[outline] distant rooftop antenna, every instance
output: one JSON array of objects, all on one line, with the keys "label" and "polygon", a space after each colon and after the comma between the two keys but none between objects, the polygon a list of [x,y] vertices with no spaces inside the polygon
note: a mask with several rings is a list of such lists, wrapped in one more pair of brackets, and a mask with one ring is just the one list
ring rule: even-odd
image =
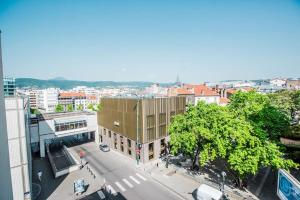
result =
[{"label": "distant rooftop antenna", "polygon": [[181,82],[179,78],[179,75],[177,75],[176,81],[175,85],[179,87],[181,87],[182,83],[181,85]]},{"label": "distant rooftop antenna", "polygon": [[176,82],[176,83],[180,83],[179,75],[177,75]]}]

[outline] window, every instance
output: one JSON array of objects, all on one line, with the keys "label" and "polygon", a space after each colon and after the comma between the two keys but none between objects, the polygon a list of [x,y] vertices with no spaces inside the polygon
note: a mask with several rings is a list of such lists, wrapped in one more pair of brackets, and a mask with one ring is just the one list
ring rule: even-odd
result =
[{"label": "window", "polygon": [[84,120],[82,121],[69,122],[63,123],[55,123],[55,131],[58,132],[63,131],[76,129],[81,128],[87,127],[87,122]]},{"label": "window", "polygon": [[111,131],[108,131],[109,137],[110,139],[111,137]]},{"label": "window", "polygon": [[106,136],[106,129],[104,129],[103,132],[104,132],[104,136]]},{"label": "window", "polygon": [[131,140],[129,139],[127,139],[128,147],[131,148]]},{"label": "window", "polygon": [[147,128],[151,128],[155,126],[155,116],[153,115],[148,115],[147,118]]},{"label": "window", "polygon": [[149,160],[152,160],[154,157],[154,143],[150,143],[148,147],[149,147]]},{"label": "window", "polygon": [[114,146],[116,150],[117,148],[117,135],[118,134],[114,133]]},{"label": "window", "polygon": [[123,153],[124,151],[123,140],[123,136],[120,136],[121,150]]},{"label": "window", "polygon": [[165,145],[165,139],[161,139],[160,146],[160,151],[161,149],[160,153],[162,156],[165,152],[165,147],[166,143]]},{"label": "window", "polygon": [[131,148],[131,140],[129,139],[127,139],[128,153],[128,155],[132,155]]}]

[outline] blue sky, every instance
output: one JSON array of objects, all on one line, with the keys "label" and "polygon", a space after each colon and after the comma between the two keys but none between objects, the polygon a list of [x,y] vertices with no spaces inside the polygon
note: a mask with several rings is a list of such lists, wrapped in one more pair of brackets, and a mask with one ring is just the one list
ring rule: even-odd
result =
[{"label": "blue sky", "polygon": [[91,0],[71,0],[27,1],[0,0],[0,28],[2,32],[2,44],[4,68],[5,75],[16,77],[29,77],[45,79],[56,77],[64,77],[68,79],[89,80],[105,80],[122,81],[141,80],[159,82],[168,82],[175,81],[177,73],[184,82],[199,82],[232,79],[252,79],[282,77],[300,77],[300,0],[265,0],[237,1],[209,0],[205,1],[171,0],[128,1],[124,0],[117,1]]}]

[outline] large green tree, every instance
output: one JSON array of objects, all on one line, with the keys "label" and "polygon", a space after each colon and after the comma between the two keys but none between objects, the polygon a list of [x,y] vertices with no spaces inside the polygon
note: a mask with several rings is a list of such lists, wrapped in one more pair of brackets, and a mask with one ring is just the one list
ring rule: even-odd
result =
[{"label": "large green tree", "polygon": [[[248,174],[254,174],[262,167],[270,166],[276,168],[282,168],[286,169],[297,166],[292,161],[284,159],[283,154],[278,146],[274,143],[268,140],[268,137],[261,137],[266,133],[262,130],[261,125],[257,125],[247,118],[246,115],[251,115],[264,109],[261,105],[265,100],[263,96],[259,96],[259,101],[253,103],[254,109],[250,106],[244,106],[245,110],[232,110],[234,107],[222,107],[215,104],[206,104],[203,102],[198,103],[197,106],[189,106],[187,112],[181,115],[176,116],[170,126],[169,131],[171,138],[170,142],[172,147],[171,152],[174,154],[182,153],[192,158],[193,164],[192,168],[196,163],[199,155],[199,164],[203,166],[218,158],[222,158],[236,177],[240,186],[242,185],[242,181]],[[237,105],[242,104],[246,97],[242,95],[242,99],[235,97],[240,102],[233,102]],[[252,96],[250,99],[256,99]],[[265,133],[256,133],[260,131]]]},{"label": "large green tree", "polygon": [[250,122],[254,129],[254,134],[261,139],[270,139],[275,141],[279,140],[280,136],[287,132],[289,126],[290,120],[288,116],[279,108],[272,104],[268,96],[266,95],[260,94],[254,91],[246,92],[242,92],[240,91],[233,95],[230,99],[229,109],[238,117],[243,118],[247,121]]}]

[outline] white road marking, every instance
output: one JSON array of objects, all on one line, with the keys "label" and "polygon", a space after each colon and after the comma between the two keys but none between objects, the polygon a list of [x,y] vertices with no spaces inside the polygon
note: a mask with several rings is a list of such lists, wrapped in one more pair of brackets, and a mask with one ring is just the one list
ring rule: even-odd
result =
[{"label": "white road marking", "polygon": [[101,191],[97,191],[97,193],[101,199],[105,199],[105,196],[103,192]]},{"label": "white road marking", "polygon": [[107,188],[107,192],[108,190],[111,194],[116,195],[117,195],[117,193],[110,184],[109,186],[108,184]]},{"label": "white road marking", "polygon": [[133,180],[135,183],[140,184],[140,182],[133,177],[131,176],[128,177]]},{"label": "white road marking", "polygon": [[115,182],[115,183],[118,187],[121,191],[122,189],[122,192],[125,192],[126,190],[119,182]]},{"label": "white road marking", "polygon": [[141,179],[145,181],[148,179],[145,178],[141,175],[137,173],[135,174]]},{"label": "white road marking", "polygon": [[133,186],[128,180],[124,179],[122,179],[124,183],[125,183],[131,188],[133,188]]}]

